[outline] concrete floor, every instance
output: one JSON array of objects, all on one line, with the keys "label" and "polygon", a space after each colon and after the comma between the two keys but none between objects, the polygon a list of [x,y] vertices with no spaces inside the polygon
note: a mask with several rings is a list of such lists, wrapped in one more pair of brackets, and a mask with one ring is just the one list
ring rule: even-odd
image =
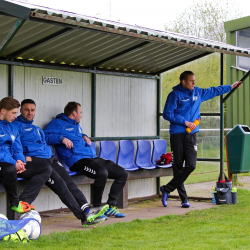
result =
[{"label": "concrete floor", "polygon": [[[163,206],[159,198],[156,199],[132,204],[131,203],[127,209],[119,209],[119,211],[126,214],[126,218],[110,218],[106,221],[100,224],[96,225],[97,227],[117,222],[129,222],[135,219],[149,219],[171,214],[184,214],[189,211],[194,210],[208,209],[212,207],[216,206],[211,200],[199,202],[190,200],[191,208],[181,208],[181,203],[179,199],[169,199],[167,208]],[[89,226],[88,228],[83,228],[80,221],[74,217],[74,215],[70,212],[65,212],[61,213],[49,213],[42,216],[42,234],[48,234],[57,231],[64,232],[62,231],[79,230],[89,230],[95,226]],[[212,189],[215,185],[215,181],[209,182],[185,185],[187,192],[190,197],[200,197],[211,198]],[[239,180],[244,185],[237,188],[244,188],[250,190],[250,175],[245,177],[240,177]],[[177,195],[177,192],[173,192],[172,195]]]}]

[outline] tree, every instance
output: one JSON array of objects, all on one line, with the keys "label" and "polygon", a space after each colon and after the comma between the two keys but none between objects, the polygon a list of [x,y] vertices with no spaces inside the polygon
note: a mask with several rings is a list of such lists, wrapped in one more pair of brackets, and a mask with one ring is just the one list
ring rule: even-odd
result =
[{"label": "tree", "polygon": [[196,3],[185,9],[181,15],[180,15],[173,21],[168,24],[165,24],[165,28],[167,31],[171,31],[204,38],[217,41],[226,42],[226,36],[224,28],[224,22],[230,20],[238,18],[243,14],[237,9],[237,4],[234,0],[230,0],[230,3],[222,0],[203,0],[202,2]]}]

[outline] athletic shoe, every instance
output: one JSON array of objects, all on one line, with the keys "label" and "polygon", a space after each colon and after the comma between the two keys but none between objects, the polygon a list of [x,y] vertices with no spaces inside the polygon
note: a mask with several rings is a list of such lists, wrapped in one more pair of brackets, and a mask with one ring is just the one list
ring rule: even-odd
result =
[{"label": "athletic shoe", "polygon": [[190,204],[188,200],[185,200],[185,201],[181,203],[183,209],[184,208],[189,208],[190,206]]},{"label": "athletic shoe", "polygon": [[83,227],[87,227],[91,225],[95,225],[100,223],[106,220],[104,219],[106,218],[102,218],[98,217],[99,218],[95,218],[93,221],[89,222],[87,220],[83,220],[82,218],[81,222]]},{"label": "athletic shoe", "polygon": [[25,213],[31,210],[31,207],[25,202],[20,201],[18,205],[18,207],[14,206],[11,207],[11,209],[19,213]]},{"label": "athletic shoe", "polygon": [[107,216],[103,214],[104,215],[102,215],[97,218],[101,218],[99,217],[104,218],[106,219],[104,220],[108,220],[108,217]]},{"label": "athletic shoe", "polygon": [[24,204],[30,207],[32,209],[30,210],[35,210],[35,207],[26,202],[21,202]]},{"label": "athletic shoe", "polygon": [[91,207],[89,211],[86,215],[86,221],[91,222],[93,221],[98,217],[102,215],[108,210],[109,206],[110,205],[105,204],[107,205],[96,207]]},{"label": "athletic shoe", "polygon": [[161,185],[160,190],[162,194],[162,203],[166,208],[167,206],[167,199],[169,195],[170,194],[166,192],[163,185],[162,187]]},{"label": "athletic shoe", "polygon": [[126,216],[125,214],[119,212],[117,208],[118,207],[113,206],[115,207],[110,206],[109,209],[103,214],[105,215],[109,217],[109,216],[113,216],[117,218],[122,218]]}]

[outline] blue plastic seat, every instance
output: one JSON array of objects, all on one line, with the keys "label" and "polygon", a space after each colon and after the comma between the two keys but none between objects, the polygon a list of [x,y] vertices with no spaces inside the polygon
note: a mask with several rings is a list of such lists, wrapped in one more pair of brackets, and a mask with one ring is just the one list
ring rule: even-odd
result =
[{"label": "blue plastic seat", "polygon": [[115,142],[113,141],[101,141],[100,144],[100,152],[99,157],[102,158],[107,159],[105,160],[110,160],[116,163],[116,149]]},{"label": "blue plastic seat", "polygon": [[55,154],[57,158],[57,159],[63,166],[67,171],[68,172],[70,176],[76,175],[77,173],[78,172],[70,171],[70,170],[66,163],[64,161],[58,153],[56,149],[55,152]]},{"label": "blue plastic seat", "polygon": [[134,164],[134,145],[133,141],[127,140],[121,140],[123,141],[119,141],[119,148],[117,160],[117,164],[125,169],[125,170],[130,171],[134,171],[139,169],[139,167]]},{"label": "blue plastic seat", "polygon": [[155,165],[151,163],[151,146],[150,141],[146,140],[138,140],[137,143],[137,148],[135,164],[140,167],[146,169],[153,169],[157,167]]},{"label": "blue plastic seat", "polygon": [[163,168],[167,168],[172,167],[172,164],[162,165],[157,165],[157,162],[160,158],[162,154],[166,154],[167,150],[167,144],[165,140],[164,140],[158,139],[160,140],[154,140],[153,143],[152,161],[152,163],[158,167]]},{"label": "blue plastic seat", "polygon": [[92,147],[95,151],[96,153],[96,143],[92,141],[91,140],[91,145]]}]

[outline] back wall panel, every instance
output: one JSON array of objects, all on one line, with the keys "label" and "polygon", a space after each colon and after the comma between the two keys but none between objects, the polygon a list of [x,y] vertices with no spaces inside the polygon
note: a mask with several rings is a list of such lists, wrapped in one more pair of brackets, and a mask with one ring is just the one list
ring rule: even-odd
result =
[{"label": "back wall panel", "polygon": [[146,79],[126,77],[103,75],[97,75],[96,92],[96,136],[99,137],[144,136],[156,136],[157,99],[157,82],[153,79]]},{"label": "back wall panel", "polygon": [[[34,123],[43,129],[49,121],[55,118],[57,114],[62,113],[66,104],[70,101],[74,101],[79,102],[82,106],[83,117],[82,118],[81,123],[84,133],[90,134],[91,130],[91,75],[87,73],[74,72],[58,70],[54,70],[38,68],[33,68],[18,66],[14,67],[14,97],[21,101],[28,98],[32,99],[36,102],[37,108],[36,115]],[[63,86],[43,85],[42,82],[42,76],[61,78],[63,79]]]}]

